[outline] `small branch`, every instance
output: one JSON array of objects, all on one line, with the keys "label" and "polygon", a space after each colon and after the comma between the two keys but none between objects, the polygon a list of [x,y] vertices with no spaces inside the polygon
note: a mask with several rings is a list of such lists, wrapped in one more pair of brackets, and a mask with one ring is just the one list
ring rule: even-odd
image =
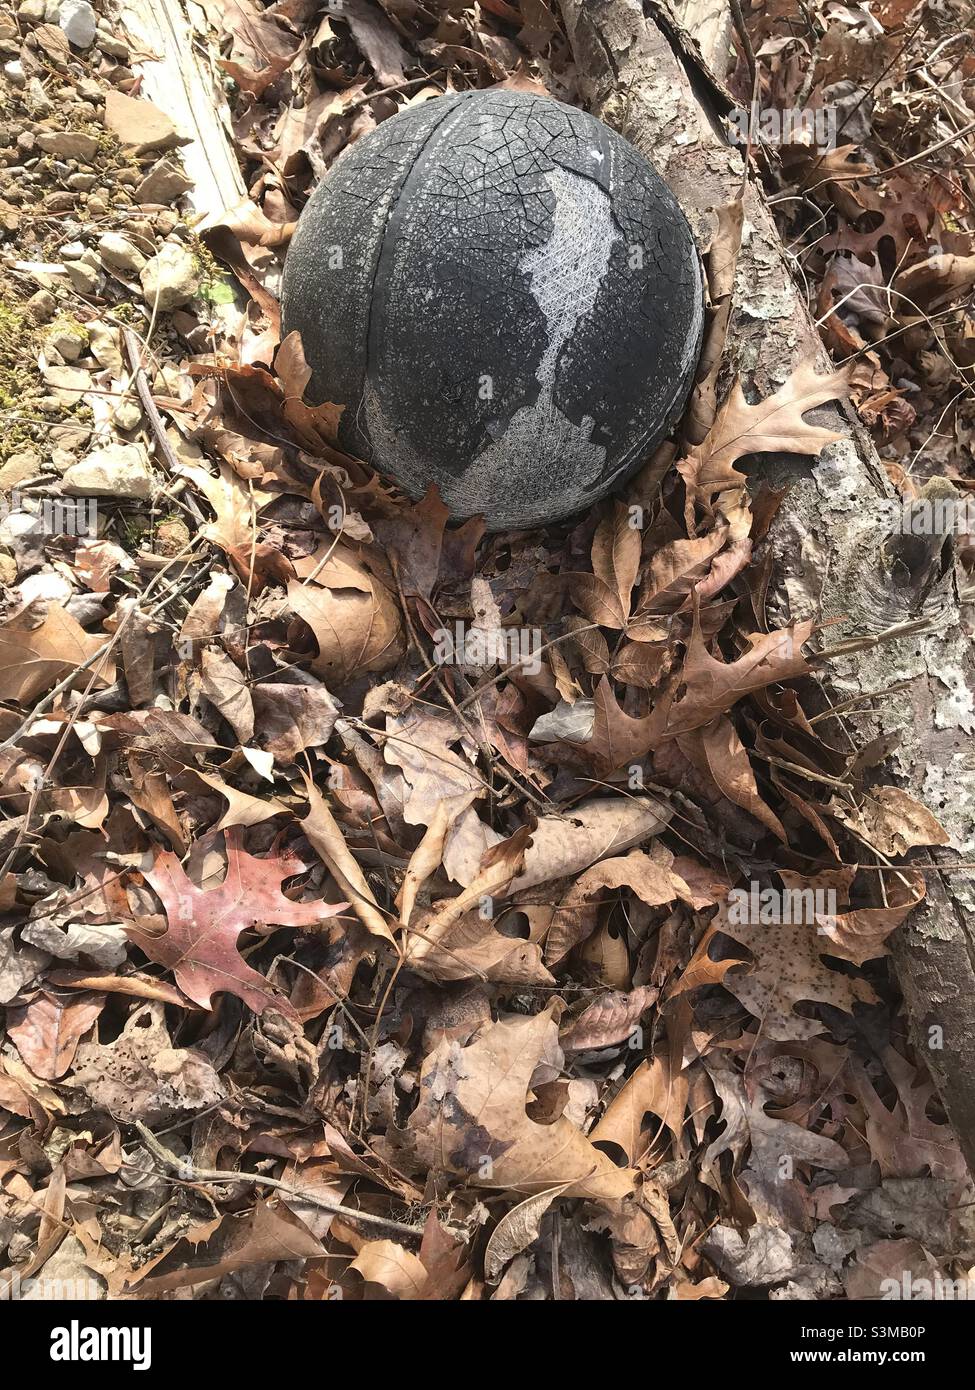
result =
[{"label": "small branch", "polygon": [[423,1236],[421,1228],[351,1208],[311,1191],[299,1189],[272,1177],[231,1170],[202,1169],[192,1165],[187,1159],[179,1157],[161,1143],[143,1123],[133,1120],[132,1123],[146,1147],[159,1162],[182,1179],[190,1183],[239,1182],[271,1188],[293,1198],[338,1215],[352,1223],[374,1228],[417,1241]]}]

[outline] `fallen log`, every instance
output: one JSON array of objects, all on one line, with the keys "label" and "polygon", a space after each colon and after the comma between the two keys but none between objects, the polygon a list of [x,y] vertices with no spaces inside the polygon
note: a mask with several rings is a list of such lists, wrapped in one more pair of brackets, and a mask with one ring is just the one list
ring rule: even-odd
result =
[{"label": "fallen log", "polygon": [[[832,654],[817,670],[823,728],[839,753],[875,759],[874,777],[898,786],[933,812],[950,837],[944,848],[916,850],[896,861],[924,873],[927,895],[889,943],[917,1051],[925,1059],[970,1170],[975,1175],[975,887],[968,865],[975,851],[975,670],[954,571],[950,533],[908,538],[898,532],[899,500],[867,433],[852,410],[833,403],[810,413],[816,423],[845,436],[816,458],[769,454],[757,455],[746,469],[751,481],[789,489],[768,536],[773,563],[767,599],[769,627],[806,619],[833,626],[819,640]],[[684,0],[676,13],[658,0],[559,0],[590,110],[624,135],[654,163],[684,208],[703,248],[711,241],[717,209],[743,198],[744,230],[730,313],[721,380],[739,376],[750,400],[777,391],[801,359],[814,355],[822,372],[830,366],[814,322],[799,292],[764,193],[723,131],[722,119],[734,105],[720,78],[730,33],[723,7],[705,0]],[[892,862],[866,843],[860,861],[876,868],[878,904],[897,879]]]}]

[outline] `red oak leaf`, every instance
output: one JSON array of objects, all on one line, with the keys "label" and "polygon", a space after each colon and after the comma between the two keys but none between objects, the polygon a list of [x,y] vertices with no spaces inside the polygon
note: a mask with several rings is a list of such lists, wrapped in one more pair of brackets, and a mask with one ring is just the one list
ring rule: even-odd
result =
[{"label": "red oak leaf", "polygon": [[190,999],[204,1008],[210,1008],[212,993],[224,991],[237,995],[258,1015],[270,1006],[297,1021],[298,1016],[288,1000],[242,960],[235,943],[242,932],[258,924],[292,927],[313,927],[348,908],[348,903],[294,903],[281,894],[280,883],[305,867],[298,859],[276,856],[256,858],[241,849],[239,829],[227,829],[226,838],[228,865],[225,880],[219,887],[205,892],[188,879],[174,853],[160,850],[146,878],[163,903],[169,926],[165,933],[153,936],[136,927],[127,929],[132,940],[152,960],[173,969],[178,985]]}]

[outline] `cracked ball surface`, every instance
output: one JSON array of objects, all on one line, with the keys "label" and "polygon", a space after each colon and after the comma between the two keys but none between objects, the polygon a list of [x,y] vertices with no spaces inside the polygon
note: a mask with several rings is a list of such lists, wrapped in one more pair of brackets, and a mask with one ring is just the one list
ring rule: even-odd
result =
[{"label": "cracked ball surface", "polygon": [[692,384],[703,325],[702,278],[692,233],[677,203],[654,169],[631,145],[590,115],[546,97],[498,89],[439,97],[399,113],[348,149],[313,194],[302,215],[285,265],[282,330],[299,330],[312,375],[308,396],[344,405],[339,442],[418,498],[435,482],[452,515],[483,514],[491,531],[543,524],[582,510],[624,481],[676,423]]}]

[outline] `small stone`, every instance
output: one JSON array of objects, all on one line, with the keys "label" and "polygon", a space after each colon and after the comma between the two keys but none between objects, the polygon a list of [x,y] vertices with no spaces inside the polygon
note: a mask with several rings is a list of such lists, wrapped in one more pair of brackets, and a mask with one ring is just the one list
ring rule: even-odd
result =
[{"label": "small stone", "polygon": [[58,71],[64,71],[71,56],[70,47],[66,38],[61,30],[53,24],[45,23],[35,30],[31,36],[34,43],[39,47]]},{"label": "small stone", "polygon": [[23,0],[18,7],[17,13],[22,19],[40,22],[44,20],[46,8],[45,0]]},{"label": "small stone", "polygon": [[4,75],[11,84],[17,88],[23,88],[26,83],[26,77],[21,63],[18,59],[5,64],[3,68]]},{"label": "small stone", "polygon": [[140,500],[147,500],[153,495],[154,481],[144,448],[140,444],[116,443],[94,451],[81,461],[70,466],[63,476],[62,485],[65,492],[70,495],[125,497]]},{"label": "small stone", "polygon": [[91,354],[101,366],[110,370],[114,376],[120,376],[122,372],[122,358],[120,349],[118,331],[99,321],[88,324],[89,346]]},{"label": "small stone", "polygon": [[91,435],[91,427],[76,422],[62,423],[51,426],[48,437],[52,448],[56,448],[78,452],[88,445]]},{"label": "small stone", "polygon": [[174,243],[166,243],[158,254],[145,264],[140,277],[146,302],[151,307],[158,303],[159,309],[164,311],[176,308],[188,302],[198,291],[201,281],[200,267],[196,259],[188,249]]},{"label": "small stone", "polygon": [[87,192],[97,183],[97,176],[93,173],[85,173],[79,172],[69,175],[67,181],[68,187],[74,191]]},{"label": "small stone", "polygon": [[119,233],[107,231],[100,239],[98,243],[99,256],[103,264],[114,270],[137,276],[146,264],[145,258],[135,245]]},{"label": "small stone", "polygon": [[95,158],[98,148],[98,139],[89,133],[74,131],[66,131],[52,132],[38,133],[36,140],[37,146],[46,153],[65,159],[77,159],[84,163],[88,163]]},{"label": "small stone", "polygon": [[130,55],[129,47],[125,42],[107,35],[100,35],[99,40],[99,46],[104,52],[123,64],[128,62]]},{"label": "small stone", "polygon": [[51,452],[50,461],[51,465],[58,473],[63,475],[68,468],[77,462],[77,455],[73,452],[62,448],[54,447]]},{"label": "small stone", "polygon": [[34,323],[41,324],[49,322],[57,311],[57,302],[53,294],[45,289],[41,289],[29,298],[26,305],[27,311]]},{"label": "small stone", "polygon": [[106,128],[117,137],[122,145],[138,154],[169,150],[189,142],[188,138],[180,134],[171,118],[150,101],[131,97],[113,89],[106,94],[105,117]]},{"label": "small stone", "polygon": [[63,319],[53,323],[46,336],[45,342],[60,354],[66,363],[70,363],[77,360],[86,344],[88,335],[81,325]]},{"label": "small stone", "polygon": [[155,219],[155,229],[160,236],[167,237],[172,234],[179,222],[179,218],[177,214],[170,209],[165,209],[158,214]]},{"label": "small stone", "polygon": [[97,195],[92,195],[89,199],[87,205],[87,211],[92,218],[100,218],[107,214],[108,210],[108,203],[104,196]]},{"label": "small stone", "polygon": [[16,580],[18,572],[17,563],[13,556],[4,553],[0,553],[0,582],[5,586],[11,586]]},{"label": "small stone", "polygon": [[84,243],[77,241],[72,241],[62,246],[60,254],[63,261],[72,261],[80,259],[84,254],[86,250]]},{"label": "small stone", "polygon": [[23,451],[11,455],[7,461],[0,469],[0,493],[6,494],[37,475],[41,470],[41,460],[39,454],[31,451]]},{"label": "small stone", "polygon": [[85,0],[61,0],[58,11],[58,23],[71,45],[81,50],[89,48],[94,41],[97,30],[97,18],[90,4]]},{"label": "small stone", "polygon": [[141,248],[147,245],[154,246],[156,239],[154,235],[152,223],[144,217],[134,217],[126,221],[125,232],[129,239]]},{"label": "small stone", "polygon": [[194,186],[191,181],[173,159],[163,158],[153,165],[135,190],[136,200],[140,203],[162,204],[166,207]]},{"label": "small stone", "polygon": [[115,410],[115,424],[119,430],[126,433],[137,429],[142,421],[142,410],[138,403],[130,397],[119,403]]},{"label": "small stone", "polygon": [[178,555],[188,547],[191,538],[188,527],[179,519],[160,522],[156,530],[155,552],[160,555],[168,557]]},{"label": "small stone", "polygon": [[65,263],[65,270],[72,287],[78,294],[91,296],[95,294],[99,278],[99,271],[84,261],[79,260]]},{"label": "small stone", "polygon": [[91,389],[91,375],[83,369],[65,366],[48,366],[42,373],[44,382],[53,391],[55,400],[60,406],[70,409],[82,403],[85,392]]}]

